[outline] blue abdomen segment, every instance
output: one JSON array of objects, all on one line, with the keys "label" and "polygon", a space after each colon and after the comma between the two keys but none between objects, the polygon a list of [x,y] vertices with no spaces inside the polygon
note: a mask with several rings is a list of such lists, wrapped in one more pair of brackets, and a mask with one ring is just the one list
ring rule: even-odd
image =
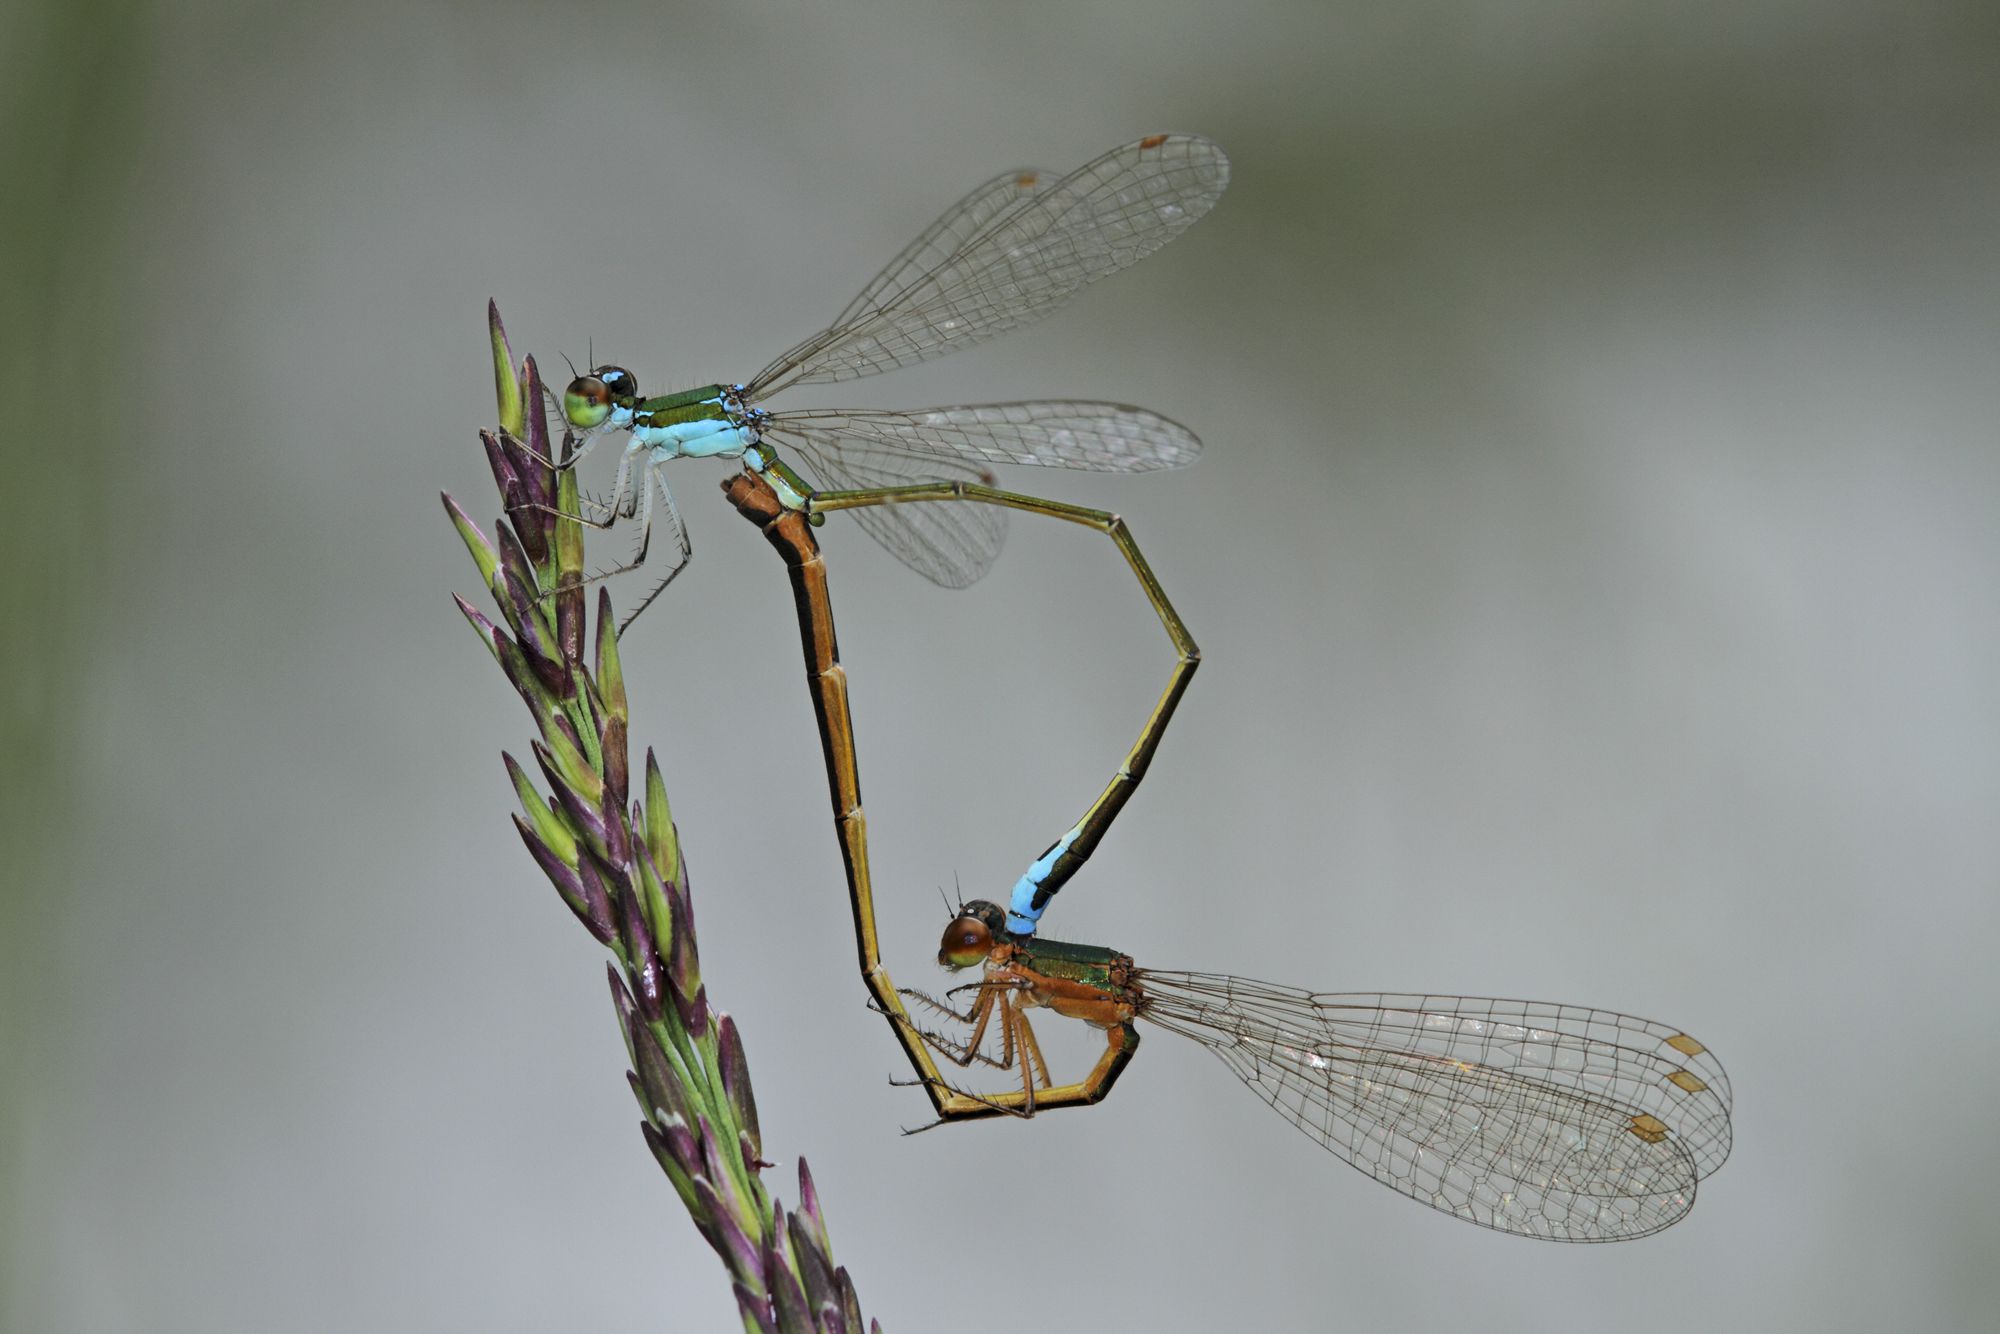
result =
[{"label": "blue abdomen segment", "polygon": [[1073,828],[1041,855],[1017,881],[1011,893],[1005,926],[1008,932],[1016,936],[1027,937],[1035,933],[1039,919],[1058,886],[1050,886],[1044,893],[1044,886],[1059,861],[1069,853],[1072,843],[1080,830]]}]

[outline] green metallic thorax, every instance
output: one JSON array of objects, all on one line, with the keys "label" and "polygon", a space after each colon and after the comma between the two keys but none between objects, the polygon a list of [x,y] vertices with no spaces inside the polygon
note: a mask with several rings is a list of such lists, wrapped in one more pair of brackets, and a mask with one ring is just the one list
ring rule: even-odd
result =
[{"label": "green metallic thorax", "polygon": [[1132,992],[1133,959],[1129,956],[1106,947],[1037,938],[1016,947],[1020,960],[1033,970],[1049,977],[1077,982],[1129,999]]},{"label": "green metallic thorax", "polygon": [[721,399],[725,386],[714,384],[667,395],[645,398],[633,405],[634,426],[650,428],[665,427],[690,422],[728,419]]}]

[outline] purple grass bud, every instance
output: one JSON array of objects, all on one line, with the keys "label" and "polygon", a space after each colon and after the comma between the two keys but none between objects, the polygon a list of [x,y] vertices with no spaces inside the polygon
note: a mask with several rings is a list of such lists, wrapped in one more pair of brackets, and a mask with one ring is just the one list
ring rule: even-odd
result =
[{"label": "purple grass bud", "polygon": [[[634,1062],[633,1077],[644,1115],[665,1135],[675,1124],[690,1129],[696,1122],[687,1095],[643,1019],[635,1016],[625,1032]],[[691,1138],[681,1143],[668,1142],[679,1164],[690,1176],[701,1175],[704,1170],[698,1146]]]},{"label": "purple grass bud", "polygon": [[753,1290],[765,1288],[768,1284],[762,1247],[746,1230],[729,1207],[712,1178],[696,1176],[692,1183],[703,1212],[721,1243],[718,1248],[734,1273],[741,1279],[753,1285]]},{"label": "purple grass bud", "polygon": [[811,1225],[795,1213],[783,1219],[795,1262],[810,1305],[815,1311],[838,1304],[838,1292],[830,1259],[816,1246]]},{"label": "purple grass bud", "polygon": [[490,582],[500,556],[494,545],[449,494],[440,492],[440,497],[455,528],[473,559],[483,581]]},{"label": "purple grass bud", "polygon": [[649,746],[646,758],[646,812],[643,824],[650,853],[661,880],[679,884],[684,882],[684,870],[681,865],[679,844],[663,779],[654,751]]},{"label": "purple grass bud", "polygon": [[726,1145],[705,1113],[697,1111],[697,1132],[703,1156],[703,1177],[713,1183],[721,1200],[727,1205],[734,1220],[748,1233],[761,1239],[759,1245],[768,1244],[772,1234],[762,1192],[758,1191],[754,1181],[747,1181],[729,1169],[734,1165],[725,1161],[725,1155],[735,1152],[734,1146]]},{"label": "purple grass bud", "polygon": [[703,1236],[714,1246],[715,1242],[699,1212],[701,1204],[690,1177],[676,1160],[666,1138],[657,1131],[647,1122],[641,1121],[640,1129],[647,1145]]},{"label": "purple grass bud", "polygon": [[607,963],[606,970],[614,1004],[620,1026],[621,1036],[626,1043],[629,1058],[636,1061],[631,1031],[634,1008],[633,1000],[623,978],[615,964]]},{"label": "purple grass bud", "polygon": [[616,864],[604,862],[592,862],[593,869],[600,880],[606,893],[609,907],[609,919],[616,933],[623,905],[633,894],[632,884],[624,869]]},{"label": "purple grass bud", "polygon": [[529,775],[511,754],[503,752],[503,761],[525,816],[534,827],[537,834],[554,851],[566,865],[574,865],[577,856],[575,841],[568,826],[557,816],[535,787]]},{"label": "purple grass bud", "polygon": [[503,672],[535,716],[545,735],[560,720],[555,713],[561,703],[542,682],[515,639],[510,635],[496,634],[495,647]]},{"label": "purple grass bud", "polygon": [[499,422],[502,428],[517,435],[521,433],[523,416],[520,384],[514,369],[515,364],[495,301],[489,299],[488,317],[490,346],[492,351]]},{"label": "purple grass bud", "polygon": [[501,644],[508,639],[505,633],[463,597],[453,594],[454,602],[493,655],[497,663],[502,660]]},{"label": "purple grass bud", "polygon": [[520,815],[513,815],[512,819],[525,844],[564,902],[595,937],[600,929],[593,919],[593,907],[581,867],[588,864],[582,861],[576,869],[569,867],[539,839],[529,824]]},{"label": "purple grass bud", "polygon": [[517,642],[527,663],[545,690],[559,701],[574,697],[576,685],[566,664],[561,660],[556,639],[542,618],[534,590],[503,569],[500,576],[501,583],[494,591],[515,631]]},{"label": "purple grass bud", "polygon": [[520,810],[548,846],[555,849],[566,865],[576,861],[576,840],[570,837],[570,827],[556,817],[556,812],[550,809],[519,760],[502,750],[499,757],[506,766],[506,777],[514,786],[514,796],[520,800]]},{"label": "purple grass bud", "polygon": [[686,898],[674,884],[664,884],[663,891],[671,913],[673,928],[666,965],[684,1025],[692,1036],[701,1037],[708,1032],[708,1011],[695,942],[691,909]]},{"label": "purple grass bud", "polygon": [[585,638],[587,618],[583,590],[580,584],[568,582],[563,584],[553,600],[556,613],[556,639],[563,662],[576,667],[582,663],[582,649]]},{"label": "purple grass bud", "polygon": [[717,1049],[723,1087],[739,1127],[746,1137],[746,1166],[754,1175],[761,1161],[761,1135],[745,1050],[736,1024],[732,1017],[725,1013],[718,1015]]},{"label": "purple grass bud", "polygon": [[527,492],[525,499],[537,507],[529,527],[539,531],[545,538],[559,519],[544,507],[555,507],[554,471],[543,461],[554,459],[554,443],[549,436],[549,424],[544,409],[547,396],[535,359],[530,356],[523,360],[524,429],[513,436],[524,448],[522,476]]},{"label": "purple grass bud", "polygon": [[562,791],[569,791],[578,803],[595,812],[601,803],[603,794],[602,778],[579,748],[573,731],[560,716],[549,718],[549,725],[544,728],[542,740],[531,744],[531,751],[558,794]]},{"label": "purple grass bud", "polygon": [[[632,844],[624,810],[624,794],[615,788],[607,764],[596,817],[605,832],[607,862],[624,870],[632,865]],[[608,754],[602,757],[608,761]]]},{"label": "purple grass bud", "polygon": [[705,987],[698,985],[692,994],[685,994],[675,988],[674,995],[682,1022],[691,1037],[701,1039],[707,1035],[710,1017],[710,1008],[706,999]]},{"label": "purple grass bud", "polygon": [[810,1230],[816,1249],[830,1258],[831,1252],[830,1241],[815,1184],[805,1159],[802,1155],[798,1161],[798,1175],[800,1198],[798,1217]]},{"label": "purple grass bud", "polygon": [[496,531],[496,542],[502,568],[530,592],[531,598],[539,596],[538,577],[522,546],[519,538],[511,526],[497,526]]},{"label": "purple grass bud", "polygon": [[601,799],[602,777],[590,760],[580,735],[566,712],[555,712],[550,715],[545,738],[554,754],[570,771],[578,791],[587,794],[594,805]]},{"label": "purple grass bud", "polygon": [[702,1160],[701,1147],[692,1122],[674,1121],[658,1128],[676,1161],[692,1165],[688,1169],[690,1180],[701,1175],[700,1164]]},{"label": "purple grass bud", "polygon": [[519,451],[509,443],[510,437],[489,431],[480,431],[480,437],[504,507],[508,514],[520,513],[527,497],[527,485],[521,474],[519,465],[522,461]]},{"label": "purple grass bud", "polygon": [[622,895],[618,903],[620,934],[625,944],[628,974],[639,1011],[649,1023],[660,1021],[664,1014],[666,980],[651,933],[637,907],[634,896]]},{"label": "purple grass bud", "polygon": [[596,685],[608,716],[629,723],[629,708],[621,661],[618,651],[618,636],[608,588],[600,585],[598,593],[597,624],[593,670]]},{"label": "purple grass bud", "polygon": [[[863,1318],[858,1298],[858,1293],[847,1270],[843,1267],[836,1270],[836,1280],[840,1288],[842,1308],[850,1328],[858,1330],[862,1324]],[[880,1323],[871,1321],[869,1327],[873,1334],[880,1334]]]},{"label": "purple grass bud", "polygon": [[614,715],[602,717],[599,745],[607,791],[620,807],[624,805],[629,789],[628,737],[625,722]]},{"label": "purple grass bud", "polygon": [[577,872],[583,889],[585,910],[582,916],[587,929],[600,943],[609,946],[617,939],[616,919],[609,890],[595,863],[589,857],[578,857]]},{"label": "purple grass bud", "polygon": [[[640,905],[653,932],[664,958],[671,958],[674,929],[674,914],[668,898],[666,885],[660,878],[649,857],[641,857],[635,864],[636,877],[634,882]],[[634,818],[637,819],[637,803],[634,804]]]},{"label": "purple grass bud", "polygon": [[531,750],[551,787],[554,797],[584,846],[599,860],[608,860],[606,851],[608,834],[597,808],[573,788],[566,773],[548,748],[537,742],[531,744]]},{"label": "purple grass bud", "polygon": [[815,1334],[815,1325],[804,1289],[797,1275],[787,1266],[781,1263],[772,1263],[769,1267],[773,1303],[781,1334]]},{"label": "purple grass bud", "polygon": [[732,1285],[746,1329],[754,1328],[760,1334],[779,1334],[775,1313],[769,1300],[753,1291],[740,1281]]},{"label": "purple grass bud", "polygon": [[[553,516],[544,516],[552,519],[553,526],[550,532],[551,552],[556,575],[556,586],[578,599],[577,610],[581,612],[585,557],[585,528],[576,518],[566,517],[556,521]],[[554,481],[555,505],[567,516],[578,514],[580,499],[576,470],[572,468],[556,474]]]}]

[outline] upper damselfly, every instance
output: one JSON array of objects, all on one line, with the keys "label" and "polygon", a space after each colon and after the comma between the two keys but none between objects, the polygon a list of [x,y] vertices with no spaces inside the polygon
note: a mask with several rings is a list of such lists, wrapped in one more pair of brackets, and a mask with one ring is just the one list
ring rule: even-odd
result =
[{"label": "upper damselfly", "polygon": [[[1056,400],[945,406],[905,410],[833,409],[766,410],[763,402],[793,386],[850,380],[929,360],[1051,314],[1086,285],[1139,261],[1194,224],[1214,205],[1228,182],[1228,161],[1219,147],[1198,135],[1155,135],[1126,144],[1059,178],[1029,168],[1005,171],[972,191],[905,247],[827,327],[794,346],[744,384],[716,384],[648,399],[629,369],[602,365],[570,381],[558,411],[574,438],[571,463],[607,434],[624,430],[630,437],[611,491],[589,520],[602,528],[635,517],[640,531],[635,558],[597,578],[639,568],[650,546],[656,499],[675,549],[667,572],[620,626],[628,626],[688,561],[692,543],[660,468],[679,456],[741,459],[791,507],[811,515],[852,508],[864,529],[904,563],[944,587],[967,586],[987,572],[1004,539],[1004,509],[995,505],[905,505],[909,485],[948,483],[992,487],[991,464],[1028,464],[1111,472],[1138,472],[1185,466],[1197,457],[1200,441],[1185,427],[1152,411],[1115,402]],[[771,446],[781,444],[807,466],[811,483],[780,460]],[[1033,497],[1016,497],[1012,508],[1033,509]]]}]

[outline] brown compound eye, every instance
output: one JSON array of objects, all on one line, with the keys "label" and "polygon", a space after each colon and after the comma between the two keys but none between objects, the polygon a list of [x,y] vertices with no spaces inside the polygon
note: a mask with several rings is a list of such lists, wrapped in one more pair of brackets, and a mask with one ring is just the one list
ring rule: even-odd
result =
[{"label": "brown compound eye", "polygon": [[962,969],[974,966],[986,959],[993,949],[993,936],[987,924],[975,916],[963,915],[954,919],[946,929],[941,942],[938,958],[939,964],[954,969]]}]

